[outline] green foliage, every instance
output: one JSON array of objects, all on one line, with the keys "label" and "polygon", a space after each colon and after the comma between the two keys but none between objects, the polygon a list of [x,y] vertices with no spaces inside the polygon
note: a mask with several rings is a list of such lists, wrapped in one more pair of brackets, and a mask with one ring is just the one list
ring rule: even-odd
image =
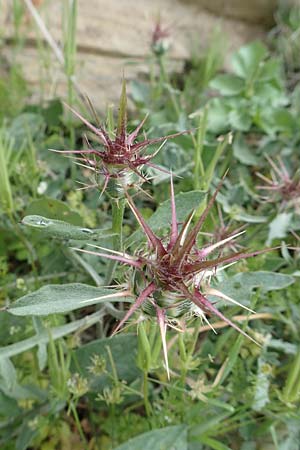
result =
[{"label": "green foliage", "polygon": [[27,86],[19,67],[15,64],[8,72],[3,74],[1,68],[0,91],[0,125],[4,119],[9,117],[13,117],[19,113],[24,106],[27,92]]},{"label": "green foliage", "polygon": [[229,130],[248,131],[254,126],[259,128],[270,134],[274,133],[277,129],[281,119],[279,115],[282,110],[282,115],[286,111],[280,108],[288,102],[284,89],[280,63],[278,59],[270,57],[267,48],[259,42],[255,42],[239,49],[232,57],[232,66],[234,73],[232,74],[217,75],[210,83],[210,87],[220,92],[223,97],[214,99],[209,102],[208,128],[215,133],[220,133]]},{"label": "green foliage", "polygon": [[[168,49],[149,57],[151,69],[149,80],[131,82],[129,91],[138,116],[149,114],[144,127],[150,140],[186,130],[190,132],[167,142],[153,160],[155,166],[145,167],[142,172],[149,180],[139,192],[128,180],[129,193],[148,226],[163,242],[171,223],[170,174],[172,170],[179,231],[192,210],[194,223],[203,211],[225,172],[229,169],[214,203],[197,238],[198,249],[202,249],[235,233],[243,226],[246,233],[216,250],[215,257],[263,249],[271,244],[275,249],[220,270],[205,271],[202,278],[191,277],[189,289],[197,282],[201,289],[213,288],[228,297],[219,298],[208,291],[207,296],[215,308],[261,345],[256,344],[230,327],[224,319],[201,314],[188,303],[189,313],[164,322],[156,322],[157,313],[150,302],[135,311],[118,334],[112,334],[139,294],[146,280],[132,267],[87,252],[117,255],[126,262],[127,252],[146,262],[150,247],[119,191],[99,193],[98,186],[101,175],[77,166],[70,160],[48,150],[83,149],[82,135],[87,129],[76,127],[70,110],[65,118],[62,100],[55,99],[39,104],[27,104],[27,88],[19,68],[13,64],[0,81],[0,303],[0,447],[4,450],[104,449],[252,450],[263,449],[296,450],[299,442],[300,360],[300,297],[299,293],[300,251],[299,119],[300,115],[299,62],[299,11],[282,4],[277,14],[277,29],[270,33],[271,48],[258,41],[246,45],[232,55],[230,73],[219,72],[225,55],[223,34],[216,33],[204,54],[196,45],[182,73],[169,73]],[[76,105],[76,31],[77,1],[64,1],[63,30],[64,71],[68,81],[68,105]],[[126,111],[127,99],[124,80],[118,118],[109,107],[106,126],[110,138],[115,139],[115,122],[120,134],[126,124],[133,131],[141,120],[131,120]],[[16,44],[14,51],[21,51],[24,7],[16,0],[13,4]],[[149,155],[159,147],[153,145],[143,153]],[[173,290],[163,300],[173,302]],[[167,352],[170,376],[166,370],[165,348]],[[169,282],[177,283],[175,275],[169,274]],[[82,252],[69,248],[75,242]],[[75,180],[83,189],[75,192]],[[100,149],[99,142],[92,142],[93,148]],[[163,288],[156,295],[160,302]]]},{"label": "green foliage", "polygon": [[[72,284],[44,286],[38,290],[19,299],[6,309],[12,314],[17,315],[44,315],[68,312],[80,308],[100,303],[107,302],[108,299],[112,300],[117,291],[109,289],[98,288],[77,283]],[[116,296],[114,300],[118,301],[120,297]],[[122,297],[123,302],[126,298]]]},{"label": "green foliage", "polygon": [[188,450],[187,433],[186,426],[182,425],[180,426],[168,427],[157,430],[152,431],[145,433],[130,440],[126,443],[122,445],[117,447],[116,450],[137,450],[142,448],[146,450],[166,450],[170,448],[177,450]]}]

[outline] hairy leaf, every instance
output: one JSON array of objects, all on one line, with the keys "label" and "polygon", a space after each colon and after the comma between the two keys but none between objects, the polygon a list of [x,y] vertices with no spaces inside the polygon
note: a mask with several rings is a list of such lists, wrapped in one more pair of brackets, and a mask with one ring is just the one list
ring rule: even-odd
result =
[{"label": "hairy leaf", "polygon": [[129,298],[120,295],[121,291],[114,290],[95,287],[78,283],[72,283],[61,285],[48,285],[43,287],[32,293],[26,295],[15,302],[7,309],[11,314],[18,315],[45,315],[57,313],[63,313],[67,312],[91,305],[113,301],[129,301]]}]

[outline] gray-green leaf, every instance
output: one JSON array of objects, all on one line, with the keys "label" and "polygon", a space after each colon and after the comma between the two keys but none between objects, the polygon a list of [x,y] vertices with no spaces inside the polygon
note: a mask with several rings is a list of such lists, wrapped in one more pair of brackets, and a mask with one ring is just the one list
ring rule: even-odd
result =
[{"label": "gray-green leaf", "polygon": [[[186,219],[188,215],[193,209],[197,209],[201,203],[205,198],[206,192],[198,190],[193,191],[180,193],[175,196],[176,209],[177,215],[177,221],[182,222]],[[171,223],[171,200],[167,200],[162,203],[150,218],[147,222],[150,227],[154,232],[162,228],[169,227]],[[140,231],[136,231],[129,239],[130,243],[136,240],[141,238],[142,234]]]},{"label": "gray-green leaf", "polygon": [[22,297],[15,302],[7,309],[11,314],[23,316],[30,315],[35,316],[52,314],[57,313],[64,313],[91,305],[114,301],[130,301],[129,297],[122,296],[121,291],[111,289],[99,288],[78,283],[70,283],[72,284],[56,285],[54,284],[45,286],[32,293],[26,295]]},{"label": "gray-green leaf", "polygon": [[187,435],[187,427],[184,425],[179,425],[177,426],[172,426],[154,430],[140,435],[117,447],[115,450],[184,450],[188,450]]}]

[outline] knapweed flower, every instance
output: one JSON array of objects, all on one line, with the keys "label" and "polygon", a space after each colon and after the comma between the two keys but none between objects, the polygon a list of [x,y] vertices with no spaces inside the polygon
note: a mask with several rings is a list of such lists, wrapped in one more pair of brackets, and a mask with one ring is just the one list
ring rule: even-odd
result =
[{"label": "knapweed flower", "polygon": [[[67,155],[80,155],[75,157],[76,163],[92,171],[95,181],[92,185],[88,185],[82,189],[99,186],[98,177],[104,177],[104,181],[102,192],[106,189],[111,178],[116,181],[115,185],[121,189],[127,189],[134,184],[140,182],[147,181],[141,170],[146,166],[169,172],[151,162],[167,139],[173,138],[185,132],[181,132],[162,137],[150,139],[138,140],[139,134],[146,120],[147,115],[142,121],[132,132],[128,133],[127,128],[127,103],[126,84],[123,80],[122,90],[120,98],[117,130],[112,131],[108,131],[98,123],[96,127],[72,108],[68,107],[88,128],[94,135],[96,141],[100,142],[102,148],[94,148],[85,135],[85,140],[87,148],[80,150],[51,150]],[[146,154],[147,149],[150,145],[161,143],[163,144],[152,154]]]},{"label": "knapweed flower", "polygon": [[262,198],[262,200],[268,203],[279,203],[279,210],[294,208],[299,211],[300,207],[300,172],[298,169],[294,175],[295,176],[291,176],[288,171],[282,160],[279,156],[277,158],[278,166],[270,157],[266,156],[267,159],[271,167],[271,178],[268,178],[260,173],[256,175],[263,180],[267,184],[258,186],[257,189],[263,190],[267,193]]},{"label": "knapweed flower", "polygon": [[168,28],[162,26],[160,17],[158,17],[151,35],[151,49],[153,53],[157,56],[161,56],[162,55],[168,51],[170,47],[170,32]]},{"label": "knapweed flower", "polygon": [[[212,214],[211,217],[213,223],[214,231],[212,232],[202,232],[198,233],[210,238],[214,242],[222,241],[227,238],[244,230],[246,225],[242,225],[233,231],[232,224],[232,219],[226,222],[223,216],[222,210],[219,204],[217,205],[218,217],[219,222],[218,223]],[[221,254],[225,250],[229,250],[235,252],[239,251],[244,247],[238,243],[234,240],[229,240],[223,245],[221,249]]]},{"label": "knapweed flower", "polygon": [[118,261],[132,267],[134,272],[132,289],[136,299],[114,331],[117,332],[138,308],[142,308],[143,312],[150,315],[156,316],[161,334],[166,367],[168,372],[168,365],[166,339],[166,326],[173,326],[174,318],[192,314],[198,316],[209,324],[206,314],[215,315],[245,336],[253,339],[217,309],[207,296],[211,295],[240,306],[250,311],[250,309],[216,289],[210,286],[210,279],[216,271],[224,268],[234,262],[261,254],[267,250],[254,251],[249,253],[240,252],[214,258],[210,258],[211,254],[215,251],[241,235],[244,231],[232,235],[215,243],[198,248],[197,243],[197,236],[206,218],[214,203],[222,182],[219,185],[203,213],[193,226],[191,225],[194,213],[190,214],[179,230],[177,219],[173,184],[171,180],[171,228],[168,236],[160,239],[150,228],[140,213],[130,196],[127,194],[128,204],[147,238],[148,246],[134,255],[114,251],[95,246],[101,250],[106,250],[106,253],[81,249],[77,250]]}]

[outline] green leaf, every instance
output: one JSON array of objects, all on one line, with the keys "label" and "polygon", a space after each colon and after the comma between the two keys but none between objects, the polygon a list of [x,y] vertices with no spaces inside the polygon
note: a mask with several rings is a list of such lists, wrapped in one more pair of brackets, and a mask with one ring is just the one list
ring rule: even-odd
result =
[{"label": "green leaf", "polygon": [[17,415],[20,411],[18,404],[16,400],[6,395],[2,392],[0,390],[0,415],[3,416],[10,417],[10,418]]},{"label": "green leaf", "polygon": [[65,203],[61,201],[48,197],[44,197],[33,201],[29,204],[25,210],[25,215],[40,215],[50,219],[54,219],[66,221],[74,225],[82,226],[83,222],[81,216],[76,212],[70,209],[70,207]]},{"label": "green leaf", "polygon": [[34,140],[42,129],[45,124],[43,116],[33,113],[27,112],[19,115],[13,120],[9,129],[10,136],[13,137],[15,143],[14,147],[17,150],[29,140]]},{"label": "green leaf", "polygon": [[219,283],[219,288],[222,292],[248,306],[250,301],[251,295],[254,289],[260,288],[262,292],[266,292],[270,291],[283,289],[294,283],[295,279],[291,275],[262,271],[258,271],[256,272],[249,272],[239,273]]},{"label": "green leaf", "polygon": [[231,111],[228,115],[228,119],[230,123],[231,127],[239,131],[247,131],[251,128],[252,120],[248,110],[239,106],[238,108]]},{"label": "green leaf", "polygon": [[9,358],[1,358],[0,361],[0,374],[3,379],[6,390],[6,393],[13,390],[13,389],[17,383],[17,373],[15,368],[12,362],[11,362]]},{"label": "green leaf", "polygon": [[272,374],[272,367],[268,363],[265,356],[266,350],[265,348],[262,354],[258,360],[258,372],[255,385],[254,392],[254,397],[252,405],[252,409],[257,412],[262,410],[265,405],[270,402],[269,395],[269,390]]},{"label": "green leaf", "polygon": [[117,134],[119,135],[123,133],[126,133],[127,119],[127,98],[126,87],[126,83],[125,79],[123,79],[122,84],[122,89],[120,97],[119,106],[118,123],[117,130]]},{"label": "green leaf", "polygon": [[187,433],[187,427],[184,425],[177,425],[154,430],[140,435],[117,447],[115,450],[184,450],[188,450]]},{"label": "green leaf", "polygon": [[269,230],[268,237],[266,243],[266,245],[271,245],[273,239],[278,239],[285,238],[290,228],[292,218],[293,214],[291,213],[282,213],[277,215],[273,221],[269,223]]},{"label": "green leaf", "polygon": [[104,315],[105,311],[101,310],[94,313],[83,318],[58,327],[51,328],[50,334],[48,328],[42,331],[32,337],[25,339],[3,347],[0,347],[0,359],[4,358],[8,358],[17,355],[33,348],[40,345],[47,344],[51,338],[52,341],[59,339],[72,333],[82,328],[86,329],[96,324]]},{"label": "green leaf", "polygon": [[55,238],[64,240],[68,240],[93,241],[98,241],[102,239],[107,239],[111,237],[116,235],[116,233],[113,233],[111,229],[91,229],[74,225],[64,221],[54,219],[50,219],[39,215],[31,215],[25,216],[22,220],[22,225],[24,225],[32,228],[43,233],[45,235]]},{"label": "green leaf", "polygon": [[[193,191],[180,193],[175,196],[176,209],[177,215],[177,221],[182,222],[186,219],[188,215],[193,209],[197,209],[198,207],[206,197],[206,192],[198,190]],[[157,230],[164,227],[168,226],[171,222],[171,200],[167,200],[162,203],[148,221],[148,225],[150,226],[152,230]]]},{"label": "green leaf", "polygon": [[227,96],[236,95],[242,92],[245,87],[245,85],[244,80],[239,77],[235,75],[227,74],[223,74],[217,76],[211,81],[209,86],[214,89],[215,89],[219,90],[222,95]]},{"label": "green leaf", "polygon": [[291,112],[286,109],[282,108],[277,108],[279,109],[272,109],[271,118],[270,118],[272,129],[273,127],[274,131],[282,132],[290,136],[297,130],[297,126],[298,126],[297,120],[291,113]]},{"label": "green leaf", "polygon": [[231,109],[224,99],[220,98],[215,98],[210,100],[208,104],[209,105],[208,112],[208,119],[207,126],[210,131],[219,134],[228,131],[230,127],[228,120],[228,115]]},{"label": "green leaf", "polygon": [[205,437],[201,438],[201,443],[206,444],[210,448],[214,450],[232,450],[231,448],[226,445],[225,445],[219,441],[216,440],[210,437]]},{"label": "green leaf", "polygon": [[259,162],[259,160],[256,155],[255,156],[253,149],[252,152],[250,148],[246,143],[246,142],[244,138],[241,134],[238,134],[234,140],[233,147],[233,153],[236,158],[242,163],[246,165],[257,165]]},{"label": "green leaf", "polygon": [[240,209],[236,211],[232,210],[232,211],[224,211],[229,212],[232,217],[233,218],[238,221],[250,223],[264,223],[267,221],[267,217],[265,216],[252,215],[247,213],[241,208]]},{"label": "green leaf", "polygon": [[122,292],[111,289],[99,288],[78,283],[72,283],[63,285],[48,285],[43,287],[32,293],[25,295],[8,307],[7,311],[15,315],[31,315],[35,316],[69,312],[77,309],[96,304],[114,301],[130,301],[128,297],[114,296],[113,295]]},{"label": "green leaf", "polygon": [[250,223],[263,223],[267,221],[269,217],[265,216],[253,215],[247,213],[244,208],[243,208],[235,203],[236,204],[231,204],[230,201],[229,196],[229,192],[227,192],[225,196],[221,193],[218,194],[217,201],[222,204],[223,210],[232,218],[233,218],[238,221]]},{"label": "green leaf", "polygon": [[89,390],[97,393],[108,385],[112,384],[112,379],[107,374],[103,373],[97,375],[93,370],[96,366],[93,362],[95,357],[103,358],[106,370],[111,374],[112,370],[108,356],[107,347],[110,349],[117,372],[118,378],[130,383],[140,376],[140,371],[136,365],[137,341],[136,335],[132,334],[124,334],[97,340],[82,346],[74,351],[73,356],[73,361],[71,367],[73,373],[78,372],[89,381]]},{"label": "green leaf", "polygon": [[10,156],[13,146],[13,140],[2,129],[0,132],[0,210],[7,212],[8,211],[13,211],[14,207],[12,186],[10,180],[9,169],[11,165],[10,160]]},{"label": "green leaf", "polygon": [[[198,190],[187,192],[177,194],[175,198],[177,217],[177,222],[183,222],[191,211],[198,208],[206,196],[206,192]],[[160,205],[147,222],[153,231],[157,231],[158,230],[166,227],[170,227],[171,221],[171,200],[167,200]],[[129,242],[131,243],[135,240],[139,240],[143,235],[139,230],[130,235]]]},{"label": "green leaf", "polygon": [[236,74],[241,77],[248,80],[252,78],[255,75],[259,68],[260,63],[265,59],[268,54],[267,48],[260,42],[257,41],[250,44],[242,47],[233,55],[232,60],[232,65]]},{"label": "green leaf", "polygon": [[60,124],[61,118],[63,115],[63,108],[61,100],[57,99],[52,99],[48,104],[42,111],[42,114],[46,122],[48,127],[58,127]]}]

